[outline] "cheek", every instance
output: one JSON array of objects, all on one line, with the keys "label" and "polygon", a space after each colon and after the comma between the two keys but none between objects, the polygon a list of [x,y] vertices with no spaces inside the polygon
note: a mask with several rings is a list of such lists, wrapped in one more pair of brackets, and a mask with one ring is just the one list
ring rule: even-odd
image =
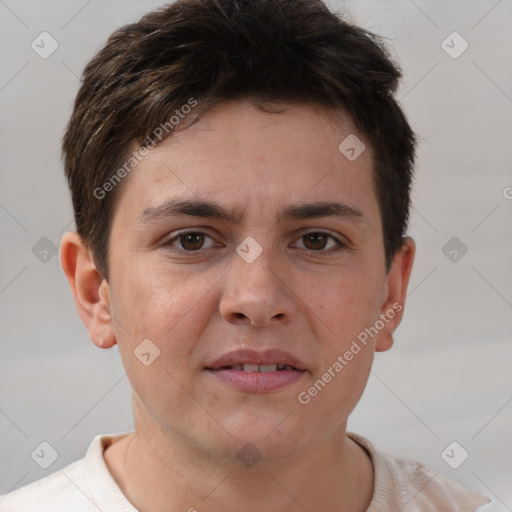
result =
[{"label": "cheek", "polygon": [[140,334],[151,333],[162,335],[176,326],[191,313],[197,313],[197,305],[205,295],[210,287],[207,279],[203,276],[193,276],[185,271],[176,270],[170,271],[170,265],[158,264],[143,266],[142,262],[140,272],[131,272],[129,279],[121,280],[116,290],[116,313],[126,321],[131,327],[133,332]]},{"label": "cheek", "polygon": [[[149,415],[156,421],[163,424],[169,421],[169,408],[172,407],[175,419],[185,415],[194,404],[189,394],[184,390],[190,389],[195,374],[191,373],[189,362],[195,341],[200,337],[204,322],[201,320],[212,314],[204,309],[205,302],[201,300],[209,286],[205,279],[184,279],[175,273],[153,272],[150,268],[143,273],[132,272],[129,279],[119,281],[112,298],[114,321],[120,354],[134,393]],[[147,365],[136,355],[143,353],[139,349],[144,341],[151,362]],[[143,340],[151,340],[155,347]]]},{"label": "cheek", "polygon": [[[194,350],[208,323],[216,313],[215,304],[209,298],[218,279],[203,273],[190,273],[189,268],[178,272],[175,268],[171,273],[169,265],[160,264],[153,266],[149,264],[143,272],[131,272],[130,278],[119,282],[112,299],[116,333],[120,352],[126,367],[140,372],[141,362],[135,358],[134,351],[147,338],[158,347],[159,354],[155,364],[169,370],[184,384],[192,378],[189,364],[195,364]],[[145,372],[144,380],[138,384],[145,386],[160,379],[168,379],[170,375]]]},{"label": "cheek", "polygon": [[325,328],[326,332],[337,348],[341,348],[357,336],[360,332],[373,323],[378,317],[380,310],[385,282],[385,276],[369,267],[365,268],[349,268],[339,269],[334,273],[321,279],[302,279],[305,300],[304,301],[310,311],[314,312]]},{"label": "cheek", "polygon": [[363,343],[358,337],[368,327],[374,324],[379,315],[385,280],[384,273],[371,265],[361,265],[342,272],[312,299],[324,307],[320,312],[330,328],[329,335],[324,340],[324,367],[316,378],[321,379],[324,372],[329,373],[325,378],[329,380],[324,389],[318,393],[317,400],[313,407],[317,408],[317,413],[329,416],[329,408],[335,407],[337,414],[333,415],[331,427],[335,428],[342,419],[346,419],[357,403],[366,385],[372,366],[374,351],[374,339],[369,338]]}]

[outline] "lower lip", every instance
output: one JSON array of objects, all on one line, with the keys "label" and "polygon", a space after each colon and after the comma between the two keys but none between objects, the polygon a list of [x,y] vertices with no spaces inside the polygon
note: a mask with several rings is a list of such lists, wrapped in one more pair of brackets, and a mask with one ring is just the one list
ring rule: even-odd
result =
[{"label": "lower lip", "polygon": [[267,372],[248,372],[237,370],[206,370],[211,374],[238,390],[243,391],[257,393],[261,393],[273,391],[284,387],[293,383],[302,378],[306,371],[302,370],[286,370]]}]

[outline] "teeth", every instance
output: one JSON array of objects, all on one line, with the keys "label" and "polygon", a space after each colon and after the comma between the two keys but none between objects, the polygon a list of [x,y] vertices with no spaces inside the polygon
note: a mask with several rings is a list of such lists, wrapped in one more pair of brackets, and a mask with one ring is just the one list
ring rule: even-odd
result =
[{"label": "teeth", "polygon": [[289,370],[294,369],[288,365],[266,364],[268,365],[246,364],[241,365],[234,365],[229,368],[235,370],[241,371],[242,370],[246,372],[270,372],[282,370]]},{"label": "teeth", "polygon": [[288,370],[294,370],[295,368],[289,365],[279,364],[264,364],[260,365],[256,364],[250,364],[236,364],[219,368],[223,370],[242,371],[249,372],[270,372]]},{"label": "teeth", "polygon": [[246,372],[255,372],[259,371],[259,365],[255,364],[243,364],[243,370]]}]

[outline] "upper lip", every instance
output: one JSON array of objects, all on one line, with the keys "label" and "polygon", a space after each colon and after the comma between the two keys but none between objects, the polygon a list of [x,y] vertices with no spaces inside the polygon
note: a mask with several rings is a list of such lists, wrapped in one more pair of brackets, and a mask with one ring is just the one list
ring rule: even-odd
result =
[{"label": "upper lip", "polygon": [[305,365],[298,359],[286,352],[278,349],[270,349],[258,351],[249,349],[239,349],[227,353],[216,359],[205,367],[209,369],[217,369],[228,366],[244,364],[273,365],[271,364],[284,365],[288,365],[300,370],[306,370]]}]

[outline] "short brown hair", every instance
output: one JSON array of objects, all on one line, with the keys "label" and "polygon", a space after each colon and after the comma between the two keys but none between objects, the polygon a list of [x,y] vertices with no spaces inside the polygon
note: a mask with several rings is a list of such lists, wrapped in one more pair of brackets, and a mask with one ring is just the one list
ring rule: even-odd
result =
[{"label": "short brown hair", "polygon": [[[227,100],[248,99],[261,104],[298,101],[320,104],[346,113],[370,143],[374,152],[374,180],[382,219],[386,265],[388,269],[395,253],[402,245],[409,216],[411,183],[414,164],[415,138],[405,116],[394,97],[401,74],[381,42],[376,36],[332,13],[321,0],[179,0],[145,15],[140,21],[117,29],[84,69],[82,81],[62,143],[65,172],[71,190],[77,231],[93,253],[98,270],[108,280],[108,252],[114,205],[123,185],[112,182],[113,177],[123,178],[128,172],[120,172],[134,147],[146,148],[155,129],[165,123],[192,98],[198,106],[186,118],[194,123],[212,107]],[[180,123],[180,130],[188,124]]]}]

